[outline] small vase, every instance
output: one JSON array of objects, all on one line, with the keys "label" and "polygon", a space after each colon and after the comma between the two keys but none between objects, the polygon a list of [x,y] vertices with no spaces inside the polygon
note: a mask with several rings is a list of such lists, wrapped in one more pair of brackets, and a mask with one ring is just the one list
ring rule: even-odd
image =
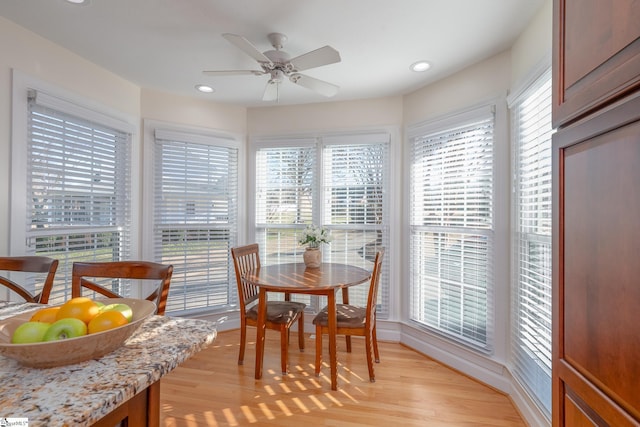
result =
[{"label": "small vase", "polygon": [[308,247],[303,254],[303,259],[305,264],[307,268],[319,268],[321,264],[322,260],[322,253],[319,247]]}]

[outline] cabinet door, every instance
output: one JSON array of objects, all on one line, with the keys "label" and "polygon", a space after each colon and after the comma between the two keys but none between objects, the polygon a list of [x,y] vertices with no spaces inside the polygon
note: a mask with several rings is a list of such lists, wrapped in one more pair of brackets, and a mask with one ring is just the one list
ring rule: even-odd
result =
[{"label": "cabinet door", "polygon": [[557,208],[554,212],[554,296],[553,416],[554,426],[594,425],[601,426],[640,426],[640,95],[636,95],[626,102],[596,114],[592,118],[560,130],[554,137],[554,201]]},{"label": "cabinet door", "polygon": [[640,87],[640,2],[633,0],[554,0],[554,53],[553,58],[554,92],[553,126],[557,127],[570,122],[603,106]]}]

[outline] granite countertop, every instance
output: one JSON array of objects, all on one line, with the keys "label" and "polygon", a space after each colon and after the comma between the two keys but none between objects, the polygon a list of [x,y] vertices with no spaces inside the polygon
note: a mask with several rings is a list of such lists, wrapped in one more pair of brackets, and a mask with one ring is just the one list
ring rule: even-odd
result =
[{"label": "granite countertop", "polygon": [[[39,369],[25,367],[12,359],[0,356],[0,418],[28,418],[29,426],[89,426],[141,391],[174,369],[187,359],[214,341],[216,336],[216,324],[210,321],[153,315],[145,320],[139,329],[118,349],[98,359],[55,368]],[[0,302],[0,320],[40,307],[36,304]]]}]

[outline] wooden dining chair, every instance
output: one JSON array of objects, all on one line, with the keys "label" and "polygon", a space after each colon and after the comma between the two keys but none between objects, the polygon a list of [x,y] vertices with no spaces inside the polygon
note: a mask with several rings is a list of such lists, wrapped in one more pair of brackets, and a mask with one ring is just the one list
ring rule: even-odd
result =
[{"label": "wooden dining chair", "polygon": [[[244,246],[232,248],[231,253],[233,259],[238,290],[238,297],[240,305],[241,337],[238,364],[243,364],[247,334],[246,330],[247,326],[257,326],[259,289],[257,286],[250,284],[243,280],[243,275],[249,270],[260,267],[259,247],[257,243]],[[290,301],[290,295],[285,293],[285,301],[267,301],[266,328],[279,331],[281,335],[281,366],[283,375],[287,374],[287,366],[289,335],[291,326],[298,320],[298,338],[300,351],[304,351],[304,311],[306,304]]]},{"label": "wooden dining chair", "polygon": [[[365,340],[365,347],[370,380],[375,383],[375,378],[372,357],[372,349],[375,356],[376,364],[380,361],[377,342],[376,321],[376,306],[381,270],[381,266],[385,250],[383,247],[376,254],[367,300],[366,308],[348,304],[337,304],[337,334],[349,336],[363,336]],[[319,377],[322,359],[322,334],[328,334],[328,311],[326,306],[316,316],[313,321],[316,326],[316,350],[315,373]],[[349,344],[346,351],[352,351]]]},{"label": "wooden dining chair", "polygon": [[0,285],[7,287],[28,302],[39,303],[44,304],[48,303],[59,261],[57,259],[41,256],[24,256],[20,257],[0,257],[0,271],[6,271],[36,273],[47,274],[42,286],[42,290],[38,293],[31,293],[21,285],[6,277],[0,276]]},{"label": "wooden dining chair", "polygon": [[72,297],[82,296],[82,289],[85,288],[110,298],[121,298],[121,295],[84,277],[97,278],[127,279],[150,280],[159,281],[157,287],[144,299],[154,302],[156,306],[156,314],[164,315],[174,265],[169,265],[145,261],[116,261],[114,262],[74,262],[72,269]]}]

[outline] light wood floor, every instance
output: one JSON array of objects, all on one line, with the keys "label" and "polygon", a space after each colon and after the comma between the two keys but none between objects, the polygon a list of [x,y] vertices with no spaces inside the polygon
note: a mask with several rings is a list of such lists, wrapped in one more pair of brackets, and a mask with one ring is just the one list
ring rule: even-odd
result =
[{"label": "light wood floor", "polygon": [[279,357],[279,333],[267,331],[263,379],[254,380],[255,348],[255,328],[250,328],[244,366],[237,365],[239,330],[222,332],[211,346],[196,355],[161,380],[161,426],[359,426],[526,426],[508,397],[397,343],[379,343],[381,363],[375,365],[376,382],[369,383],[364,350],[364,340],[353,337],[353,353],[346,353],[344,338],[338,340],[338,391],[330,391],[329,367],[324,364],[320,378],[314,375],[315,341],[307,335],[305,352],[299,352],[295,332],[291,332],[290,359],[290,373],[282,379]]}]

